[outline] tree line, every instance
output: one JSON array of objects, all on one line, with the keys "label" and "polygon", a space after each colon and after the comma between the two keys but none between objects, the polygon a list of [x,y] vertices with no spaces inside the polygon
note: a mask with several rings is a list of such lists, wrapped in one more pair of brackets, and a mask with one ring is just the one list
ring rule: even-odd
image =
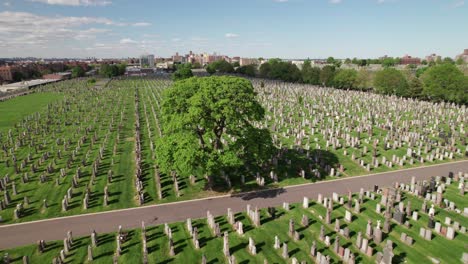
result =
[{"label": "tree line", "polygon": [[412,65],[407,66],[406,70],[399,70],[390,66],[386,67],[379,71],[374,72],[364,68],[358,70],[354,69],[339,69],[339,63],[333,63],[322,68],[312,66],[309,60],[305,61],[301,70],[294,64],[277,59],[273,59],[265,63],[260,66],[258,76],[270,79],[276,79],[288,82],[295,82],[332,87],[340,89],[365,90],[370,90],[381,94],[392,95],[435,101],[447,101],[462,104],[468,103],[468,77],[452,62],[444,62],[427,66],[417,69]]}]

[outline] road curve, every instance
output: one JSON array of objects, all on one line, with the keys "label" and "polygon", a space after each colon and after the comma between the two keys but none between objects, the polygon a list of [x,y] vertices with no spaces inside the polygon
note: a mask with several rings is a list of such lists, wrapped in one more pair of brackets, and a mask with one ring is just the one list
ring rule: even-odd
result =
[{"label": "road curve", "polygon": [[247,204],[261,208],[280,205],[284,202],[301,202],[304,195],[315,200],[320,192],[326,196],[331,196],[333,192],[346,195],[349,191],[358,192],[360,188],[369,189],[375,185],[382,186],[387,186],[397,182],[410,182],[412,175],[418,180],[429,179],[433,176],[447,176],[451,172],[455,174],[460,171],[468,172],[468,160],[456,162],[375,174],[340,179],[263,191],[221,196],[202,199],[118,210],[98,213],[56,218],[23,223],[0,226],[0,249],[6,249],[35,243],[42,239],[46,241],[60,240],[66,237],[66,232],[71,230],[74,236],[89,236],[93,229],[100,233],[116,232],[120,224],[124,229],[140,227],[143,220],[148,226],[169,222],[183,221],[189,218],[204,218],[208,210],[215,216],[226,214],[228,207],[237,212],[245,210]]}]

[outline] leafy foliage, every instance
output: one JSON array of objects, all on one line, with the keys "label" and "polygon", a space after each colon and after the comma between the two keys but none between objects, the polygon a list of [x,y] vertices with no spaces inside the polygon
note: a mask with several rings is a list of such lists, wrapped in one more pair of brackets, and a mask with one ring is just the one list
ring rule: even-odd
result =
[{"label": "leafy foliage", "polygon": [[108,78],[115,77],[121,75],[123,75],[125,72],[126,65],[124,64],[102,64],[99,71],[100,75]]},{"label": "leafy foliage", "polygon": [[234,73],[234,69],[233,65],[228,62],[224,60],[220,60],[212,63],[207,66],[207,72],[211,74],[214,74],[215,72],[226,73]]},{"label": "leafy foliage", "polygon": [[250,77],[255,77],[256,75],[257,70],[257,66],[255,65],[245,65],[237,68],[236,71],[237,73],[244,74]]},{"label": "leafy foliage", "polygon": [[261,65],[260,70],[260,75],[266,78],[273,79],[277,79],[289,82],[297,82],[302,80],[302,76],[301,72],[297,67],[297,66],[289,62],[285,62],[278,59],[272,59],[267,62]]},{"label": "leafy foliage", "polygon": [[172,76],[173,80],[176,81],[186,79],[192,77],[193,77],[193,73],[191,69],[191,64],[180,64],[182,65],[178,65],[177,69]]},{"label": "leafy foliage", "polygon": [[306,60],[302,68],[302,82],[305,83],[309,84],[318,85],[320,84],[320,68],[316,67],[312,67],[311,64],[310,60]]},{"label": "leafy foliage", "polygon": [[408,84],[404,75],[399,71],[393,68],[387,68],[378,72],[377,71],[374,81],[374,86],[377,92],[384,94],[394,94],[400,96],[408,96]]},{"label": "leafy foliage", "polygon": [[81,77],[85,76],[85,72],[83,68],[80,66],[76,66],[72,68],[72,77],[74,78]]},{"label": "leafy foliage", "polygon": [[262,121],[264,114],[264,109],[256,100],[252,84],[247,80],[242,78],[226,76],[211,76],[213,77],[195,78],[187,79],[174,83],[172,87],[166,90],[163,96],[162,109],[162,127],[163,135],[157,143],[157,153],[160,169],[167,173],[175,171],[180,175],[187,176],[196,172],[213,176],[232,169],[248,166],[253,169],[258,167],[269,158],[273,148],[270,132],[266,129],[259,129],[254,126],[254,122]]},{"label": "leafy foliage", "polygon": [[439,101],[442,100],[447,100],[459,103],[468,103],[468,77],[463,74],[456,66],[451,63],[444,63],[429,68],[422,76],[422,80],[424,85],[424,94],[433,100]]},{"label": "leafy foliage", "polygon": [[326,86],[333,86],[333,81],[335,74],[335,67],[333,66],[328,65],[324,67],[323,67],[320,74],[320,83]]},{"label": "leafy foliage", "polygon": [[358,74],[356,70],[352,69],[345,69],[338,71],[338,72],[334,77],[333,83],[336,88],[347,89],[353,89],[356,87]]}]

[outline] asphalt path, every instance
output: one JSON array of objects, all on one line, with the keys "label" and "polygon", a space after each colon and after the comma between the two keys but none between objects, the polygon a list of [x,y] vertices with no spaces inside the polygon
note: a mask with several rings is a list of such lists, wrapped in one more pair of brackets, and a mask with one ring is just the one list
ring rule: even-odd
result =
[{"label": "asphalt path", "polygon": [[447,176],[451,173],[468,172],[468,160],[442,164],[368,175],[352,177],[275,189],[214,197],[202,199],[133,208],[97,213],[49,219],[23,223],[0,226],[0,249],[6,249],[35,243],[41,239],[46,241],[61,240],[66,237],[67,231],[72,231],[75,237],[84,236],[89,236],[94,229],[98,233],[117,232],[119,224],[125,229],[141,227],[142,220],[147,226],[180,221],[184,221],[188,218],[205,218],[208,210],[215,216],[227,214],[227,208],[231,208],[235,213],[245,210],[248,203],[253,207],[262,208],[281,205],[285,202],[293,203],[302,201],[304,196],[316,200],[319,193],[325,196],[330,197],[334,191],[341,195],[351,192],[358,192],[362,187],[366,190],[373,188],[375,184],[380,187],[392,185],[396,182],[409,183],[413,176],[418,180],[427,180],[434,176]]}]

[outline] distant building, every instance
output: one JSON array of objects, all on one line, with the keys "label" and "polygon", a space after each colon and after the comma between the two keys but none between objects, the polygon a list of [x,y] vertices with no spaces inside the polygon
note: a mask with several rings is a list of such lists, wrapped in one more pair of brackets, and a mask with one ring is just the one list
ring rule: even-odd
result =
[{"label": "distant building", "polygon": [[462,59],[463,59],[465,63],[468,63],[468,49],[464,49],[464,52],[462,54],[458,55],[457,55],[455,59],[457,60],[461,58]]},{"label": "distant building", "polygon": [[432,55],[426,56],[425,60],[429,63],[430,62],[434,62],[439,61],[441,60],[441,56],[434,54],[430,54]]},{"label": "distant building", "polygon": [[255,64],[259,64],[259,60],[254,58],[240,58],[239,62],[240,66],[250,65]]},{"label": "distant building", "polygon": [[175,63],[184,63],[185,61],[184,57],[178,54],[180,53],[176,52],[176,54],[172,56],[172,61]]},{"label": "distant building", "polygon": [[400,64],[404,65],[408,65],[412,64],[417,65],[421,64],[421,60],[420,58],[412,57],[408,55],[404,55],[400,60]]},{"label": "distant building", "polygon": [[5,66],[1,66],[0,69],[0,79],[4,81],[12,81],[13,79],[13,73],[15,72],[16,68],[17,67],[8,66],[9,65]]},{"label": "distant building", "polygon": [[154,60],[154,55],[149,54],[145,54],[140,56],[140,67],[145,67],[154,68],[154,64],[155,58]]},{"label": "distant building", "polygon": [[59,73],[55,73],[43,75],[43,79],[54,80],[61,80],[70,79],[71,77],[71,73],[69,72],[63,72]]}]

